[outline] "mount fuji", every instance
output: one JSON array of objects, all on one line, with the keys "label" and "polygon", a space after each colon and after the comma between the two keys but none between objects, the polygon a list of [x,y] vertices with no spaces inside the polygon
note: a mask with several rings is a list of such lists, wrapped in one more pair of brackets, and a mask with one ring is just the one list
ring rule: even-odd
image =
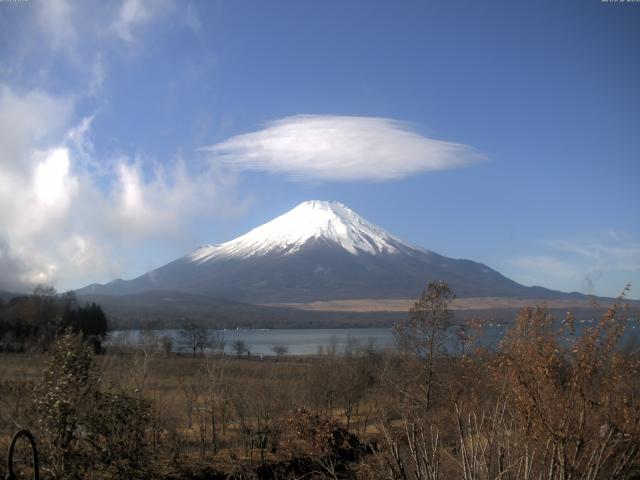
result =
[{"label": "mount fuji", "polygon": [[416,298],[429,280],[445,280],[458,297],[498,297],[552,299],[583,297],[577,293],[569,294],[538,287],[525,287],[483,264],[464,259],[452,259],[406,242],[368,221],[346,206],[337,202],[307,201],[269,222],[225,243],[204,246],[170,263],[131,280],[117,280],[103,285],[94,283],[77,291],[81,295],[130,295],[153,291],[170,291],[201,295],[254,304],[265,304],[283,302],[309,302],[326,300]]}]

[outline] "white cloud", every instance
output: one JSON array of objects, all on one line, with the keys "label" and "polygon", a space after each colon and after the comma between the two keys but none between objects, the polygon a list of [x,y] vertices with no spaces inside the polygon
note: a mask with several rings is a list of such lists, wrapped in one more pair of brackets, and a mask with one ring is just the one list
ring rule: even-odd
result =
[{"label": "white cloud", "polygon": [[139,157],[134,159],[124,156],[113,159],[95,159],[90,135],[93,116],[84,117],[76,126],[61,128],[74,105],[41,92],[18,94],[6,86],[0,90],[0,126],[8,127],[0,129],[0,259],[0,289],[24,288],[35,283],[54,284],[65,288],[114,278],[122,267],[130,263],[132,247],[147,241],[163,246],[182,244],[193,232],[195,218],[203,219],[233,210],[242,211],[244,206],[234,207],[234,177],[223,174],[204,161],[200,166],[180,159],[162,165]]},{"label": "white cloud", "polygon": [[547,242],[551,247],[561,251],[569,253],[587,260],[595,265],[600,269],[616,270],[634,272],[640,271],[640,243],[635,242],[619,232],[615,235],[611,235],[612,231],[607,232],[609,238],[603,238],[602,240],[593,242]]},{"label": "white cloud", "polygon": [[[64,287],[80,285],[89,281],[112,279],[131,263],[131,247],[149,239],[161,248],[189,244],[194,215],[206,217],[227,209],[232,210],[234,177],[223,174],[206,163],[200,166],[181,160],[169,161],[161,167],[143,158],[106,158],[96,155],[91,136],[93,114],[78,120],[77,110],[91,104],[108,104],[104,89],[114,44],[131,43],[172,12],[176,4],[170,0],[123,0],[117,3],[47,0],[31,5],[33,15],[16,16],[16,26],[5,40],[9,50],[0,73],[11,85],[0,82],[0,288],[27,288],[35,282],[52,283]],[[33,85],[51,86],[53,68],[64,70],[70,79],[68,96],[54,95]],[[189,8],[189,29],[198,22],[197,11]]]},{"label": "white cloud", "polygon": [[[563,290],[567,290],[566,285],[578,285],[582,277],[580,270],[573,264],[555,256],[534,254],[532,255],[521,255],[510,261],[510,268],[515,270],[513,274],[514,281],[515,280],[531,286],[541,286]],[[569,288],[569,290],[578,290],[578,288]]]},{"label": "white cloud", "polygon": [[75,13],[71,3],[67,0],[47,0],[38,2],[37,18],[41,29],[47,35],[50,47],[55,50],[62,49],[72,49],[77,38],[74,18]]},{"label": "white cloud", "polygon": [[92,63],[89,77],[88,96],[97,96],[100,92],[106,78],[106,65],[104,57],[101,53],[96,54]]},{"label": "white cloud", "polygon": [[135,39],[135,29],[139,28],[143,25],[149,22],[154,18],[166,13],[171,5],[171,1],[163,0],[123,0],[121,4],[115,19],[111,26],[112,31],[122,40],[126,42],[133,42]]},{"label": "white cloud", "polygon": [[[0,68],[0,75],[16,85],[49,85],[55,80],[58,88],[67,84],[71,85],[70,91],[76,94],[83,90],[90,98],[100,95],[112,57],[132,59],[132,53],[145,51],[143,37],[168,19],[174,19],[179,15],[189,19],[181,24],[184,28],[193,29],[199,22],[197,11],[188,4],[171,0],[123,0],[111,2],[98,1],[44,0],[31,2],[24,7],[26,15],[9,13],[6,32],[0,32],[0,41],[5,51]],[[64,71],[63,82],[59,82],[58,71]],[[78,80],[86,85],[85,90],[77,84]],[[123,41],[128,48],[122,48]]]},{"label": "white cloud", "polygon": [[1,137],[0,146],[0,166],[11,165],[14,169],[19,170],[26,164],[24,159],[34,147],[45,143],[61,135],[69,121],[72,111],[72,103],[68,98],[55,97],[38,90],[34,90],[22,93],[14,90],[5,85],[0,84],[0,133]]},{"label": "white cloud", "polygon": [[584,293],[611,296],[617,296],[628,282],[632,285],[632,297],[637,297],[638,287],[640,287],[640,243],[628,233],[612,230],[588,239],[565,241],[545,241],[546,253],[519,256],[509,262],[507,269],[514,279],[529,285],[538,285],[568,291],[580,291]]},{"label": "white cloud", "polygon": [[121,5],[118,16],[113,24],[113,31],[122,39],[129,42],[133,40],[133,35],[132,30],[135,26],[148,20],[151,16],[145,4],[142,0],[124,0]]},{"label": "white cloud", "polygon": [[77,188],[77,179],[70,175],[70,168],[69,151],[64,148],[56,148],[44,154],[42,159],[36,166],[33,178],[34,181],[33,186],[37,200],[45,206],[49,207],[56,206],[62,209],[68,208],[69,201],[74,195]]},{"label": "white cloud", "polygon": [[20,280],[20,277],[25,268],[20,264],[18,259],[11,252],[10,247],[7,241],[0,237],[0,290],[11,291],[19,291],[24,289],[27,287],[25,283]]},{"label": "white cloud", "polygon": [[262,130],[233,137],[225,141],[203,149],[210,152],[212,161],[225,163],[239,169],[256,170],[282,174],[301,180],[348,181],[366,180],[381,181],[402,178],[421,172],[443,170],[464,167],[485,159],[483,155],[467,145],[428,138],[412,130],[406,123],[384,118],[345,116],[299,115],[280,119],[269,124]]},{"label": "white cloud", "polygon": [[[122,229],[126,229],[129,240],[139,241],[153,236],[179,236],[183,234],[188,223],[191,219],[218,213],[231,205],[221,197],[230,193],[235,181],[206,166],[191,172],[184,159],[178,159],[168,165],[155,164],[137,159],[133,162],[126,158],[120,158],[114,168],[118,181],[106,200],[112,207],[104,217],[105,227],[112,229],[114,233]],[[145,175],[144,165],[151,168],[151,172]]]}]

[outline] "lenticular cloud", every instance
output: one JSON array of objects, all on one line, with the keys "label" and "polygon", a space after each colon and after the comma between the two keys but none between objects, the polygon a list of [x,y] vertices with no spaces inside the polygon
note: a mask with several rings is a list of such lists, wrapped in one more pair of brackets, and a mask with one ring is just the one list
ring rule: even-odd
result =
[{"label": "lenticular cloud", "polygon": [[361,180],[380,181],[403,178],[419,172],[436,171],[462,167],[484,160],[484,156],[467,145],[428,138],[414,131],[406,123],[386,118],[342,116],[299,115],[281,119],[270,123],[262,130],[232,137],[225,141],[203,149],[212,155],[212,159],[240,169],[264,171],[283,174],[299,180],[354,181]]}]

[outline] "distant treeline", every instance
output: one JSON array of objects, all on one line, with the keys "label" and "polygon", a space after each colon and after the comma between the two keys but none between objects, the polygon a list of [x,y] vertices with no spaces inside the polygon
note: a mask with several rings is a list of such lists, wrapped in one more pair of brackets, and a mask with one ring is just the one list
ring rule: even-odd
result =
[{"label": "distant treeline", "polygon": [[48,351],[51,344],[60,336],[67,332],[79,334],[92,346],[94,352],[98,353],[102,351],[102,343],[105,338],[108,328],[106,315],[101,307],[95,303],[80,305],[74,293],[58,294],[53,288],[38,286],[31,295],[18,296],[8,300],[0,300],[0,352]]}]

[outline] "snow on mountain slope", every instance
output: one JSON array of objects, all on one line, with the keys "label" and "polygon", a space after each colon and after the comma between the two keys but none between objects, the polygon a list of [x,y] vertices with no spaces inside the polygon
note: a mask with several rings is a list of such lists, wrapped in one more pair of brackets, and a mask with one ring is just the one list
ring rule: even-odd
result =
[{"label": "snow on mountain slope", "polygon": [[383,253],[390,254],[398,253],[399,248],[418,250],[418,248],[405,243],[379,227],[369,222],[341,203],[314,200],[304,202],[293,209],[269,222],[254,229],[242,236],[220,245],[203,246],[188,256],[191,261],[201,263],[226,257],[245,258],[275,253],[284,254],[293,254],[301,249],[304,244],[311,240],[322,241],[339,245],[354,256],[360,253],[375,254]]}]

